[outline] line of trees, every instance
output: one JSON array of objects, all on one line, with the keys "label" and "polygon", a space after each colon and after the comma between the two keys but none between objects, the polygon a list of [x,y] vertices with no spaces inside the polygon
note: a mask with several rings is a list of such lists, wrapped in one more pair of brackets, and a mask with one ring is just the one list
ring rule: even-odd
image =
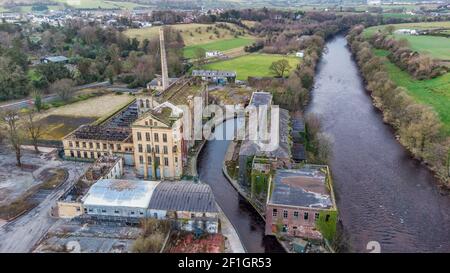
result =
[{"label": "line of trees", "polygon": [[374,55],[371,44],[362,36],[363,26],[359,25],[354,27],[349,33],[347,37],[351,50],[356,59],[362,75],[367,83],[367,89],[371,94],[374,100],[374,104],[383,111],[384,119],[395,128],[399,137],[399,141],[417,158],[425,162],[448,187],[450,183],[449,169],[450,137],[446,136],[442,131],[442,124],[436,113],[431,107],[416,103],[407,93],[405,89],[396,85],[390,78],[384,66],[381,58]]},{"label": "line of trees", "polygon": [[448,72],[448,68],[445,66],[440,64],[438,60],[433,60],[431,57],[420,54],[414,51],[409,48],[409,42],[405,39],[397,40],[388,36],[388,34],[393,31],[387,26],[385,32],[378,32],[372,35],[370,39],[372,45],[373,45],[377,48],[388,50],[390,52],[388,58],[399,67],[404,70],[409,72],[414,77],[421,80],[433,78],[444,74]]}]

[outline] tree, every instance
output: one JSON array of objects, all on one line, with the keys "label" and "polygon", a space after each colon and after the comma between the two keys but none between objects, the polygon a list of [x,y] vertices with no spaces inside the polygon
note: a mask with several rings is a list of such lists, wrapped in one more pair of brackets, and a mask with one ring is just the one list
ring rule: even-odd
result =
[{"label": "tree", "polygon": [[198,47],[194,50],[194,58],[198,60],[200,62],[205,58],[206,50],[204,48]]},{"label": "tree", "polygon": [[74,90],[73,91],[74,84],[73,80],[69,79],[63,79],[55,81],[50,87],[50,92],[55,93],[64,101],[66,101],[71,98],[72,95]]},{"label": "tree", "polygon": [[0,114],[0,122],[4,128],[5,132],[5,136],[11,146],[14,150],[16,155],[17,166],[22,167],[21,158],[21,146],[23,142],[23,134],[22,129],[19,125],[20,121],[20,117],[18,113],[14,110],[6,110]]},{"label": "tree", "polygon": [[391,35],[395,30],[395,26],[393,25],[389,25],[384,28],[387,33]]},{"label": "tree", "polygon": [[28,95],[29,90],[28,85],[29,81],[22,68],[18,65],[12,62],[10,58],[4,57],[0,57],[0,101],[8,99],[24,97],[24,96]]},{"label": "tree", "polygon": [[291,68],[288,61],[285,59],[281,59],[283,60],[276,61],[272,63],[269,69],[278,77],[284,77],[284,74],[290,70]]},{"label": "tree", "polygon": [[41,92],[37,90],[33,90],[32,95],[34,99],[34,104],[35,108],[39,113],[42,108],[42,101]]},{"label": "tree", "polygon": [[39,123],[36,119],[36,110],[32,109],[31,109],[27,112],[26,117],[24,120],[25,128],[28,134],[28,135],[32,142],[36,153],[39,153],[38,145],[38,141],[40,137],[41,137],[43,132],[41,123]]}]

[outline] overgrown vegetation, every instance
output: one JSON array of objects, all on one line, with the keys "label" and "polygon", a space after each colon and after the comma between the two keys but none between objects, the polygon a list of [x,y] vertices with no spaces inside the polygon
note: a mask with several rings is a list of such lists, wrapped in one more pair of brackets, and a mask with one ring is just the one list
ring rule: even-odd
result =
[{"label": "overgrown vegetation", "polygon": [[162,249],[164,242],[168,232],[170,232],[170,222],[166,220],[160,220],[148,218],[149,219],[144,219],[141,223],[142,230],[142,234],[137,238],[132,247],[132,252],[145,253],[159,253]]},{"label": "overgrown vegetation", "polygon": [[449,186],[450,176],[449,172],[450,148],[450,137],[443,133],[441,121],[435,111],[430,107],[417,102],[410,96],[405,88],[397,86],[395,82],[391,80],[381,58],[375,55],[369,42],[365,40],[362,34],[364,26],[357,26],[352,29],[347,37],[349,43],[352,51],[359,65],[361,72],[367,83],[367,87],[374,99],[375,105],[383,111],[384,119],[396,129],[400,142],[417,158],[425,162],[447,186]]}]

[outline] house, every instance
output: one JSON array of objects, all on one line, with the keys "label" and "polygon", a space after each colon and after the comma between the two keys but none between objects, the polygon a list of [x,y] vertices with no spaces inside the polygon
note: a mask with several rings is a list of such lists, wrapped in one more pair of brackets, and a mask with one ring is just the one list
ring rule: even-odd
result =
[{"label": "house", "polygon": [[102,179],[95,183],[83,198],[83,211],[86,217],[97,221],[118,222],[136,224],[143,218],[152,218],[162,220],[171,220],[174,224],[175,228],[186,231],[194,231],[198,229],[211,233],[218,233],[218,209],[211,188],[206,184],[200,184],[188,181],[167,182],[155,181],[144,181],[113,179]]},{"label": "house", "polygon": [[67,64],[69,63],[69,59],[67,57],[63,56],[48,56],[41,58],[40,62],[44,64],[51,63],[58,63]]},{"label": "house", "polygon": [[295,55],[296,57],[303,58],[304,56],[304,51],[298,51],[300,52],[296,52]]},{"label": "house", "polygon": [[394,33],[397,34],[416,35],[418,35],[419,34],[417,30],[413,29],[397,29],[399,30],[395,30]]},{"label": "house", "polygon": [[219,51],[208,51],[205,53],[205,57],[208,58],[218,57],[224,55]]},{"label": "house", "polygon": [[337,212],[332,183],[328,167],[321,165],[306,165],[297,169],[282,169],[276,170],[271,181],[271,186],[268,190],[266,208],[266,220],[265,235],[271,235],[277,234],[315,240],[330,239],[334,236],[337,219]]},{"label": "house", "polygon": [[210,70],[193,70],[192,73],[192,77],[195,77],[200,78],[204,81],[206,81],[221,84],[230,83],[234,83],[236,79],[236,72],[232,71]]}]

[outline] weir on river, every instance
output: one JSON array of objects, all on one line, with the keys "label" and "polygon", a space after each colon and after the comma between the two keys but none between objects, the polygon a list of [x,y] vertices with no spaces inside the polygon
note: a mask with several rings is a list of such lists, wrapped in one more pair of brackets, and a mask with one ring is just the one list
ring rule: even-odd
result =
[{"label": "weir on river", "polygon": [[[450,252],[450,197],[440,194],[435,180],[429,171],[414,160],[396,140],[391,128],[383,122],[381,113],[373,107],[371,99],[365,90],[361,77],[348,49],[344,37],[339,36],[327,43],[327,51],[320,61],[310,104],[306,112],[321,115],[324,133],[330,136],[333,141],[333,154],[330,165],[333,176],[338,208],[350,250],[357,252],[367,252],[366,246],[371,240],[380,243],[381,252]],[[264,235],[264,222],[252,207],[239,195],[222,174],[222,165],[229,141],[221,140],[214,140],[207,143],[200,155],[198,165],[200,179],[211,185],[217,201],[236,229],[244,245],[249,252],[278,252],[283,250],[274,237]],[[230,120],[223,124],[229,128],[236,121]],[[215,132],[221,132],[223,126],[218,126]]]}]

